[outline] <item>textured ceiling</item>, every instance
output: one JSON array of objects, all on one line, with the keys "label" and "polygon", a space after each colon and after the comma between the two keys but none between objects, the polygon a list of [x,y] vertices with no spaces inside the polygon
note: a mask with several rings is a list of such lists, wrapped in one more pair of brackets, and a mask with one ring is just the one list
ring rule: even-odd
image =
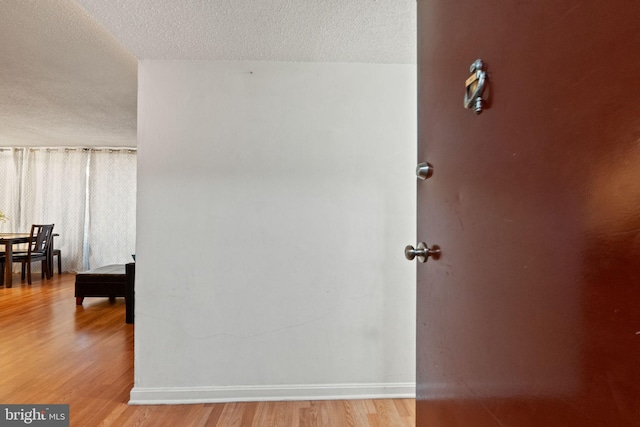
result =
[{"label": "textured ceiling", "polygon": [[415,63],[416,39],[415,11],[417,0],[76,0],[99,22],[106,28],[131,52],[139,59],[234,60],[395,63]]},{"label": "textured ceiling", "polygon": [[415,63],[416,40],[415,16],[416,0],[0,0],[0,146],[136,146],[137,59],[302,61],[327,62]]},{"label": "textured ceiling", "polygon": [[0,0],[0,146],[114,145],[123,146],[135,145],[136,129],[137,60],[100,26],[74,0]]}]

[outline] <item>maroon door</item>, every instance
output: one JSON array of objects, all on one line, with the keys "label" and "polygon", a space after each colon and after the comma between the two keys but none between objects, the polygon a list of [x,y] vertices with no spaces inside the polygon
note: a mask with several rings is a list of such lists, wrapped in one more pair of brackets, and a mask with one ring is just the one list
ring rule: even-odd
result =
[{"label": "maroon door", "polygon": [[[640,426],[640,2],[636,0],[484,0],[418,0],[419,161],[434,165],[433,176],[418,183],[418,241],[441,247],[441,258],[418,264],[417,427],[467,427]],[[480,115],[462,106],[470,65],[480,57],[488,74],[485,108]]]}]

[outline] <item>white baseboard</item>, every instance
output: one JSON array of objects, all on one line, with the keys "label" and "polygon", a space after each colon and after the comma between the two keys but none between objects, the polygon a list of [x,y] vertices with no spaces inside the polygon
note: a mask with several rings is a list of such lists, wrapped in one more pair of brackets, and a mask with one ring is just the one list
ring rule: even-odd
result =
[{"label": "white baseboard", "polygon": [[130,405],[179,404],[217,403],[263,401],[325,400],[415,398],[415,383],[382,383],[380,384],[338,384],[314,385],[262,386],[191,387],[159,388],[135,387],[130,392]]}]

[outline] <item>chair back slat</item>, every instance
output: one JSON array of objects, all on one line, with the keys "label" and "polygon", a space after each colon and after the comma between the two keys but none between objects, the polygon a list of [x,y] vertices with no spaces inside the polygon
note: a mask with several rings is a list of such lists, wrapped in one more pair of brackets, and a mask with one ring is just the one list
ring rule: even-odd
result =
[{"label": "chair back slat", "polygon": [[52,239],[54,224],[44,224],[46,225],[33,224],[31,228],[30,241],[28,251],[29,254],[34,253],[44,253],[48,251]]}]

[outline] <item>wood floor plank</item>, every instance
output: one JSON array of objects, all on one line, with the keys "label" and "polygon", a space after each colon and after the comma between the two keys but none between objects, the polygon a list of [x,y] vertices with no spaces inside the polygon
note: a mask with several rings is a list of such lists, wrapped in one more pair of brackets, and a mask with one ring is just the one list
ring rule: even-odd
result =
[{"label": "wood floor plank", "polygon": [[365,400],[349,400],[343,401],[345,409],[345,412],[348,424],[346,425],[357,427],[364,426],[368,426],[368,409],[367,402],[371,401],[367,399]]},{"label": "wood floor plank", "polygon": [[213,404],[211,405],[207,405],[212,407],[211,413],[210,413],[209,417],[208,417],[205,425],[208,426],[217,426],[219,425],[219,421],[220,419],[225,406],[225,404]]},{"label": "wood floor plank", "polygon": [[300,408],[298,412],[298,427],[311,427],[316,425],[315,421],[316,417],[315,413],[312,411],[311,406],[303,408]]},{"label": "wood floor plank", "polygon": [[415,403],[414,399],[374,400],[262,402],[179,405],[128,405],[130,389],[134,386],[133,349],[134,327],[125,323],[125,303],[120,297],[111,303],[107,298],[86,298],[82,306],[75,306],[73,274],[61,274],[50,280],[43,280],[36,276],[31,286],[20,282],[20,275],[14,275],[14,287],[7,289],[0,285],[0,367],[0,404],[70,404],[70,425],[80,427],[182,426],[231,427],[414,427]]},{"label": "wood floor plank", "polygon": [[404,427],[401,418],[399,418],[393,402],[386,400],[375,400],[376,412],[377,424],[390,427]]},{"label": "wood floor plank", "polygon": [[243,418],[245,405],[240,403],[230,403],[225,405],[220,418],[218,422],[217,426],[241,427],[241,425]]}]

